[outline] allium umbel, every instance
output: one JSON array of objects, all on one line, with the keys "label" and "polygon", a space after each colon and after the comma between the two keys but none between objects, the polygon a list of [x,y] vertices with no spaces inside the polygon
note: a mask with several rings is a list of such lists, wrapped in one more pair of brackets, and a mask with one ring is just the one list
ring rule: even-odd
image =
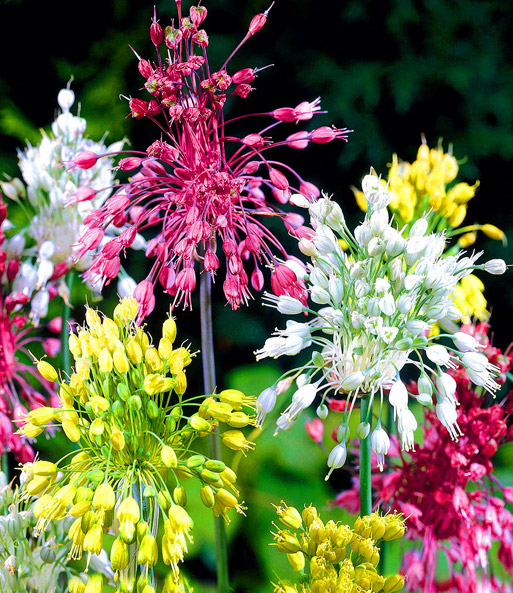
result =
[{"label": "allium umbel", "polygon": [[[461,314],[453,304],[454,289],[458,281],[476,269],[486,270],[491,266],[475,264],[481,254],[444,256],[445,238],[443,234],[426,234],[426,220],[420,219],[404,234],[390,222],[386,207],[392,197],[375,175],[367,175],[362,184],[368,207],[365,219],[352,233],[348,230],[340,206],[326,197],[312,204],[302,203],[310,210],[311,226],[299,241],[299,248],[311,257],[306,280],[309,299],[320,306],[316,311],[289,297],[266,295],[269,302],[284,314],[293,315],[308,311],[313,317],[307,322],[288,321],[285,329],[277,331],[256,354],[258,359],[285,355],[293,356],[307,348],[314,347],[310,362],[286,374],[302,379],[300,389],[315,388],[323,403],[330,392],[347,400],[339,443],[349,437],[348,418],[359,396],[380,397],[380,410],[377,427],[381,429],[381,409],[388,392],[388,402],[392,406],[403,449],[414,449],[415,418],[408,408],[410,394],[398,375],[406,363],[415,366],[420,373],[419,384],[422,388],[414,397],[424,405],[432,404],[434,395],[438,417],[455,439],[460,433],[457,422],[455,384],[447,370],[463,365],[467,370],[470,379],[493,394],[498,387],[494,379],[499,369],[478,352],[478,343],[460,335],[451,335],[455,348],[434,344],[437,338],[427,336],[434,323],[461,318]],[[278,421],[278,428],[285,428],[296,420],[303,408],[295,404],[297,395]],[[388,447],[383,436],[374,436],[372,442],[381,464]],[[493,264],[493,270],[505,269],[504,265]],[[341,240],[349,247],[344,253]]]},{"label": "allium umbel", "polygon": [[[200,5],[191,7],[189,16],[181,16],[181,2],[177,2],[179,24],[164,27],[154,20],[150,32],[157,54],[154,62],[139,58],[139,70],[151,99],[129,98],[130,115],[135,118],[147,118],[159,127],[161,135],[147,150],[122,159],[119,164],[120,170],[134,172],[130,182],[120,188],[103,207],[92,212],[86,221],[86,229],[80,239],[80,252],[85,253],[102,240],[105,229],[118,220],[128,220],[129,227],[118,238],[108,241],[96,258],[88,274],[105,274],[106,266],[120,258],[121,253],[131,244],[137,232],[155,229],[156,236],[150,240],[146,254],[155,260],[142,290],[136,292],[141,317],[152,309],[154,287],[157,282],[180,303],[189,304],[200,273],[217,274],[222,253],[227,263],[223,289],[227,300],[234,309],[250,297],[250,287],[261,291],[263,283],[262,267],[269,266],[274,270],[278,264],[275,253],[286,260],[288,256],[278,240],[265,225],[265,217],[279,215],[291,233],[299,237],[303,232],[302,217],[284,212],[267,202],[266,193],[270,191],[279,204],[287,203],[292,192],[299,192],[312,201],[318,197],[319,190],[286,165],[268,157],[268,150],[281,145],[301,149],[312,143],[325,143],[337,138],[345,140],[348,130],[324,127],[308,131],[297,131],[282,140],[274,140],[270,133],[285,123],[297,124],[311,119],[320,109],[319,99],[257,115],[264,122],[252,133],[239,137],[233,125],[248,115],[226,120],[224,104],[232,96],[246,98],[259,70],[251,68],[228,72],[229,62],[240,46],[264,25],[267,12],[254,18],[244,39],[219,69],[211,69],[207,57],[208,35],[200,27],[208,11]],[[279,293],[295,293],[300,287],[294,272],[288,274],[283,283],[277,282]],[[243,263],[250,260],[251,273]]]}]

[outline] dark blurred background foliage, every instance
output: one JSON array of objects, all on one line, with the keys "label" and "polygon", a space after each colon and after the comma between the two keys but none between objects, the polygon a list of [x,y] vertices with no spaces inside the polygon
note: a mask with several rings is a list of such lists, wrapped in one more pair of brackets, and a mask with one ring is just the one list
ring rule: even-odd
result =
[{"label": "dark blurred background foliage", "polygon": [[[446,149],[450,144],[461,163],[460,178],[465,181],[482,180],[476,198],[471,202],[466,221],[497,224],[513,239],[511,166],[513,144],[513,2],[493,0],[383,0],[377,3],[370,0],[277,0],[265,27],[242,48],[228,70],[276,64],[260,74],[248,99],[235,99],[226,107],[236,113],[263,112],[322,96],[322,106],[330,113],[316,117],[316,124],[353,128],[348,144],[337,142],[283,155],[303,176],[336,197],[353,223],[359,216],[350,187],[358,184],[371,165],[384,176],[393,153],[412,162],[423,133],[431,147],[442,139]],[[73,77],[72,85],[92,138],[99,139],[108,131],[111,142],[125,136],[135,149],[143,149],[157,138],[157,130],[150,122],[126,118],[127,102],[118,95],[146,97],[130,45],[145,59],[154,56],[148,33],[154,4],[145,0],[90,0],[84,4],[65,1],[2,0],[0,26],[0,96],[1,172],[18,176],[16,149],[40,140],[40,128],[48,127],[55,113],[57,92]],[[324,483],[324,455],[309,442],[302,424],[273,440],[271,426],[259,437],[257,450],[241,463],[244,497],[249,507],[247,520],[237,520],[231,529],[233,583],[237,591],[270,591],[269,578],[290,574],[280,554],[268,546],[272,507],[281,498],[298,505],[313,502],[322,507],[348,481],[343,472],[335,473],[329,484]],[[254,364],[253,352],[281,321],[271,310],[263,309],[258,298],[248,307],[232,313],[216,285],[215,328],[219,387],[235,386],[256,394],[277,378],[288,361]],[[209,58],[211,65],[218,68],[244,35],[252,16],[268,8],[268,0],[218,0],[202,2],[210,12],[204,25],[210,37]],[[511,341],[512,283],[509,275],[485,279],[496,344],[504,349]],[[197,534],[190,567],[205,592],[212,583],[213,550],[210,519],[197,520]],[[199,347],[199,321],[197,312],[178,312],[179,336]],[[501,257],[513,263],[512,249],[481,237],[475,248],[486,250],[489,257]],[[164,27],[176,13],[173,0],[157,1],[157,15]],[[137,280],[144,276],[145,259],[135,257],[126,267]],[[197,358],[190,374],[190,388],[201,392],[200,362]],[[169,308],[170,299],[162,297],[152,318],[161,318]],[[115,300],[115,288],[108,290],[104,309],[110,313]],[[78,290],[74,296],[77,320],[82,316]],[[286,232],[277,228],[284,242]]]}]

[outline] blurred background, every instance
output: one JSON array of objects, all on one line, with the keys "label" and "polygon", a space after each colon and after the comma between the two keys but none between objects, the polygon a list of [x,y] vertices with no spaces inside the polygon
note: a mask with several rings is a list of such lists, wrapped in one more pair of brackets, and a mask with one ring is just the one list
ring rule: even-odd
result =
[{"label": "blurred background", "polygon": [[[231,70],[275,64],[260,74],[249,97],[227,102],[227,110],[236,113],[265,112],[320,97],[326,113],[315,118],[315,125],[334,125],[354,130],[348,141],[312,146],[304,151],[283,150],[283,160],[340,202],[348,219],[355,224],[360,215],[351,190],[372,167],[385,177],[393,154],[412,162],[423,135],[432,148],[442,139],[445,150],[451,145],[460,163],[459,181],[481,182],[476,196],[470,203],[466,222],[495,223],[513,241],[511,164],[513,148],[513,2],[454,0],[344,0],[277,0],[263,29],[243,47],[231,64]],[[131,45],[144,59],[154,57],[149,32],[154,3],[144,0],[96,0],[72,5],[65,1],[1,0],[0,53],[3,57],[0,75],[0,172],[18,176],[16,149],[40,141],[40,129],[49,126],[57,109],[56,94],[70,80],[93,140],[107,135],[110,142],[126,137],[135,149],[144,149],[158,137],[152,122],[127,118],[127,103],[120,95],[146,98]],[[269,545],[273,507],[282,499],[299,506],[312,502],[327,513],[328,501],[349,484],[349,476],[340,470],[325,483],[325,453],[310,440],[302,423],[273,439],[273,419],[257,440],[257,450],[240,462],[242,491],[248,507],[247,518],[237,517],[230,526],[232,583],[236,592],[272,591],[268,581],[291,574],[286,559]],[[282,321],[258,300],[235,312],[225,306],[220,283],[213,288],[218,388],[235,387],[257,395],[287,369],[287,359],[255,364],[253,353]],[[252,16],[268,8],[268,0],[202,2],[210,12],[204,25],[210,38],[209,62],[216,69],[245,35]],[[187,566],[201,591],[209,591],[214,581],[213,531],[210,518],[193,499],[190,511],[196,521],[194,546]],[[504,277],[484,277],[494,332],[494,344],[504,349],[510,344],[513,287],[510,272]],[[193,351],[200,347],[198,310],[178,313],[179,338],[191,341]],[[480,236],[476,248],[513,263],[513,249]],[[165,27],[176,14],[173,0],[156,1],[157,17]],[[190,390],[202,391],[199,356],[189,369]],[[138,281],[145,276],[143,256],[128,261],[127,269]],[[170,298],[164,295],[148,323],[156,325],[169,308]],[[116,299],[114,287],[107,291],[101,308],[110,314]],[[73,317],[82,321],[81,290],[75,288]],[[499,462],[505,468],[513,457],[511,446],[503,448]],[[278,226],[275,232],[294,254],[295,245]],[[389,558],[390,570],[394,570],[394,554]],[[339,509],[330,516],[344,518]]]}]

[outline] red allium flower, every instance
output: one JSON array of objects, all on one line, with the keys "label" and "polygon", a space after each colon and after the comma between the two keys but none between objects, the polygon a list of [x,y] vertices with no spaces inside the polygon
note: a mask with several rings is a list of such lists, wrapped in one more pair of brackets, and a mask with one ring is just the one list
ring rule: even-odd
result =
[{"label": "red allium flower", "polygon": [[[407,538],[422,541],[422,551],[411,551],[403,561],[403,572],[407,576],[406,589],[418,593],[436,593],[440,591],[451,593],[501,593],[512,590],[494,580],[490,572],[488,553],[493,543],[499,544],[498,557],[506,572],[513,574],[513,516],[504,504],[513,498],[509,488],[504,488],[493,472],[493,457],[502,441],[508,440],[508,426],[513,410],[513,391],[496,402],[487,395],[475,391],[463,369],[451,372],[457,384],[458,412],[458,423],[464,435],[454,442],[432,411],[426,411],[423,444],[406,455],[394,447],[395,437],[388,455],[391,459],[390,473],[381,473],[374,465],[372,479],[375,504],[404,513],[407,518]],[[484,324],[462,328],[478,340],[489,360],[501,365],[504,375],[513,365],[513,358],[491,345],[488,336],[489,325]],[[338,495],[334,503],[354,512],[358,493],[358,481],[353,477],[353,488]],[[450,577],[441,579],[437,571],[438,557],[447,557]]]},{"label": "red allium flower", "polygon": [[1,227],[7,216],[5,205],[0,197],[0,447],[2,451],[12,451],[20,463],[32,461],[34,454],[28,438],[24,435],[16,434],[13,419],[22,427],[28,408],[32,409],[46,404],[46,397],[36,390],[31,381],[31,376],[39,383],[48,396],[54,395],[52,385],[40,375],[32,363],[25,364],[19,360],[19,354],[29,355],[27,348],[28,344],[39,339],[32,334],[33,327],[29,324],[28,316],[23,314],[24,307],[29,303],[29,297],[22,293],[12,291],[12,286],[20,267],[18,260],[9,258],[7,252],[1,248],[6,240]]},{"label": "red allium flower", "polygon": [[[192,6],[188,16],[181,16],[181,2],[177,2],[179,21],[164,28],[154,19],[149,33],[157,53],[154,62],[139,58],[139,67],[149,99],[129,98],[130,115],[135,118],[147,118],[159,127],[161,136],[144,153],[121,159],[119,169],[135,172],[130,181],[85,220],[86,229],[80,239],[80,253],[85,253],[101,242],[108,225],[131,225],[119,237],[107,241],[86,275],[100,275],[106,284],[118,274],[120,254],[133,242],[137,232],[156,227],[156,235],[149,243],[146,255],[154,259],[154,264],[137,297],[141,306],[140,317],[150,312],[154,303],[150,295],[158,281],[168,293],[175,296],[175,304],[191,305],[191,296],[201,272],[209,273],[213,278],[219,267],[222,253],[227,264],[223,287],[226,298],[234,309],[250,298],[250,288],[262,290],[262,267],[271,267],[274,279],[273,288],[306,296],[302,282],[293,271],[283,274],[277,256],[288,261],[287,252],[265,224],[266,217],[273,215],[281,217],[290,234],[302,234],[303,224],[302,216],[283,212],[279,207],[268,203],[266,194],[271,193],[279,204],[286,204],[293,192],[299,192],[309,200],[316,200],[320,191],[285,164],[269,157],[270,149],[280,146],[302,149],[312,143],[324,143],[338,138],[346,141],[349,130],[324,126],[310,131],[297,131],[278,141],[273,136],[284,123],[296,124],[310,120],[320,111],[320,99],[256,115],[261,122],[254,132],[241,137],[236,135],[236,123],[249,115],[226,119],[224,108],[226,101],[234,96],[246,98],[259,70],[250,67],[229,73],[230,60],[239,48],[266,23],[267,12],[254,18],[244,39],[218,70],[211,69],[207,58],[208,36],[200,26],[208,13],[204,6]],[[92,155],[82,155],[74,164],[79,167],[91,165]],[[250,262],[251,274],[244,262]]]}]

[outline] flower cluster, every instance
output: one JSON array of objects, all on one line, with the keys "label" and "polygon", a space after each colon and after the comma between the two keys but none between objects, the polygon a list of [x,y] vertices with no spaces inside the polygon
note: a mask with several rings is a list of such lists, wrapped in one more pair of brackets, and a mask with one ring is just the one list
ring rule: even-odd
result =
[{"label": "flower cluster", "polygon": [[[489,552],[494,544],[499,544],[498,557],[506,572],[513,573],[513,515],[505,506],[506,502],[513,502],[513,489],[504,487],[493,473],[493,457],[502,441],[513,435],[507,433],[507,421],[513,411],[513,399],[510,393],[498,404],[489,405],[489,399],[472,386],[464,369],[450,372],[456,383],[456,392],[459,403],[458,424],[465,435],[456,442],[442,429],[433,412],[427,412],[422,445],[416,451],[401,455],[397,447],[391,449],[389,473],[383,474],[375,467],[372,479],[376,505],[403,513],[407,518],[408,538],[422,542],[422,551],[414,550],[405,555],[402,569],[407,578],[407,590],[416,592],[431,593],[435,591],[446,591],[453,593],[492,591],[502,592],[508,590],[493,578],[489,564]],[[489,344],[485,327],[482,323],[478,328],[463,328],[467,331],[472,329],[488,359],[501,365],[501,372],[506,373],[513,365],[513,355],[506,356]],[[359,488],[356,482],[352,490],[341,493],[334,503],[353,511]],[[440,557],[446,558],[449,564],[449,578],[442,578],[437,569]],[[415,391],[417,386],[411,385],[411,391]]]},{"label": "flower cluster", "polygon": [[371,591],[375,593],[393,593],[402,589],[404,585],[404,577],[397,574],[386,577],[379,574],[377,567],[380,559],[379,546],[381,542],[394,540],[402,537],[405,532],[405,525],[401,515],[393,514],[382,515],[377,513],[357,518],[352,529],[347,525],[330,520],[324,524],[316,508],[311,505],[305,508],[301,514],[296,508],[287,506],[282,502],[283,506],[277,507],[277,513],[280,521],[287,529],[276,526],[275,545],[279,551],[286,554],[293,569],[302,575],[299,586],[285,581],[275,585],[275,593],[360,593]]},{"label": "flower cluster", "polygon": [[[256,354],[258,359],[286,355],[292,356],[309,347],[313,348],[310,362],[286,374],[297,377],[298,386],[291,403],[278,419],[278,429],[286,429],[297,419],[301,411],[313,403],[317,395],[321,395],[320,417],[326,417],[325,397],[331,392],[349,401],[339,432],[339,443],[330,453],[328,464],[332,469],[343,465],[346,458],[346,442],[349,435],[348,420],[357,398],[380,396],[380,411],[372,442],[382,466],[389,444],[388,434],[381,428],[381,410],[385,396],[393,409],[403,450],[413,449],[417,421],[408,407],[409,392],[398,374],[407,363],[417,368],[420,373],[418,394],[414,398],[425,406],[431,404],[435,393],[437,415],[454,439],[460,433],[457,422],[455,380],[445,371],[463,365],[472,381],[492,393],[499,387],[494,378],[499,369],[478,352],[479,346],[473,338],[460,332],[449,335],[455,347],[445,347],[435,343],[438,338],[426,335],[435,323],[459,319],[462,313],[452,304],[457,283],[477,268],[499,275],[507,269],[503,260],[492,260],[482,265],[475,264],[481,254],[444,256],[445,238],[443,233],[427,233],[427,219],[421,217],[411,227],[406,238],[390,223],[387,207],[393,197],[373,174],[364,177],[363,190],[369,207],[364,221],[352,233],[348,230],[341,210],[337,203],[325,197],[310,205],[301,195],[292,200],[309,209],[312,229],[299,240],[300,250],[311,258],[306,279],[310,300],[322,307],[315,312],[296,299],[285,295],[278,297],[269,294],[266,299],[284,315],[297,315],[307,311],[312,314],[312,320],[305,322],[288,321],[285,329],[277,331]],[[266,390],[258,400],[262,409],[268,405],[269,394]],[[369,433],[371,419],[370,415],[362,427],[363,433]],[[340,239],[349,247],[343,251]]]},{"label": "flower cluster", "polygon": [[[53,526],[44,537],[35,538],[33,532],[36,521],[33,511],[19,500],[17,490],[13,490],[4,473],[0,471],[0,586],[2,593],[53,593],[63,586],[63,578],[72,574],[72,568],[68,562],[67,553],[71,544],[67,541],[67,533],[70,523],[69,519]],[[102,571],[108,579],[110,572],[107,558],[99,558],[94,569]]]},{"label": "flower cluster", "polygon": [[[34,508],[38,531],[43,531],[51,521],[70,515],[75,518],[68,533],[73,545],[69,555],[76,560],[86,551],[88,566],[92,555],[101,553],[105,533],[112,528],[117,534],[109,557],[121,590],[132,590],[135,585],[146,593],[156,591],[152,568],[160,557],[170,569],[164,590],[169,593],[179,586],[179,565],[192,538],[193,521],[185,509],[187,498],[185,480],[193,478],[200,483],[202,503],[227,520],[230,509],[242,512],[235,483],[237,475],[220,460],[207,458],[195,451],[196,439],[212,435],[231,449],[244,451],[252,447],[240,429],[254,422],[254,399],[236,390],[226,390],[210,397],[184,397],[187,384],[185,368],[191,361],[191,354],[186,347],[173,348],[177,326],[171,317],[164,322],[158,347],[152,346],[149,335],[132,323],[137,311],[136,299],[123,299],[114,311],[113,319],[101,316],[89,307],[86,312],[87,326],[69,337],[69,347],[75,359],[75,370],[67,380],[60,380],[54,368],[44,360],[38,363],[39,372],[48,379],[59,383],[62,408],[41,407],[29,412],[20,432],[41,433],[47,424],[57,421],[77,450],[55,463],[38,461],[24,465],[24,496],[37,498]],[[220,422],[228,425],[228,430],[213,431]]]},{"label": "flower cluster", "polygon": [[[6,240],[3,231],[8,225],[6,204],[0,199],[0,447],[2,452],[10,450],[21,463],[31,461],[35,456],[29,440],[30,435],[22,435],[14,434],[12,420],[23,416],[27,410],[25,406],[32,408],[46,404],[47,398],[55,395],[52,385],[35,371],[30,362],[28,345],[39,340],[29,322],[25,309],[30,303],[30,297],[15,289],[21,268],[18,258],[12,256],[10,241]],[[61,343],[55,338],[49,338],[42,343],[48,353],[55,353],[55,345]],[[37,381],[45,395],[38,391],[32,379]],[[55,329],[55,323],[50,323],[50,327]]]},{"label": "flower cluster", "polygon": [[[103,142],[96,142],[85,136],[87,123],[85,119],[71,114],[71,108],[75,100],[74,92],[67,87],[58,93],[59,112],[51,127],[52,133],[44,134],[38,146],[29,146],[23,151],[19,151],[19,164],[24,180],[12,179],[1,184],[4,195],[20,203],[28,218],[26,227],[19,229],[10,242],[10,250],[13,255],[24,257],[17,284],[18,290],[32,297],[32,314],[35,322],[46,316],[48,303],[52,295],[51,280],[56,286],[58,292],[66,301],[69,291],[63,278],[73,264],[73,256],[78,269],[86,270],[90,265],[91,257],[78,257],[73,248],[84,220],[92,210],[101,206],[111,194],[115,184],[112,154],[121,151],[124,141],[105,146]],[[120,232],[127,221],[120,218],[114,221],[108,230],[109,237]],[[145,241],[140,236],[135,238],[132,247],[145,248]],[[105,158],[98,162],[85,158],[96,153],[106,154]],[[113,277],[117,277],[120,271],[118,267]],[[76,165],[78,154],[81,166]]]},{"label": "flower cluster", "polygon": [[[288,202],[291,191],[299,191],[313,201],[321,192],[288,166],[267,157],[269,149],[281,146],[302,149],[313,143],[326,143],[338,138],[345,140],[348,130],[324,126],[310,131],[296,131],[282,140],[274,140],[270,135],[280,124],[306,122],[320,112],[320,100],[301,103],[294,108],[285,107],[255,115],[268,120],[253,133],[238,138],[232,128],[234,123],[250,116],[244,115],[227,121],[223,107],[230,97],[246,98],[257,75],[257,69],[247,68],[228,74],[228,63],[239,47],[263,27],[268,13],[255,15],[242,42],[218,70],[210,69],[207,57],[208,35],[201,27],[208,10],[202,6],[192,6],[188,16],[181,15],[181,2],[177,2],[179,24],[163,28],[154,20],[149,34],[156,49],[155,62],[139,58],[138,67],[151,100],[129,99],[130,113],[134,118],[147,118],[158,125],[161,135],[146,151],[120,160],[120,170],[134,172],[130,182],[122,187],[99,209],[95,209],[86,219],[78,253],[83,254],[97,247],[104,238],[104,231],[117,220],[128,219],[129,227],[118,238],[107,241],[88,272],[88,276],[99,274],[108,281],[119,266],[120,253],[131,245],[138,231],[157,227],[157,235],[149,241],[146,255],[155,259],[151,271],[134,292],[144,317],[154,307],[154,286],[158,281],[168,293],[175,296],[175,303],[191,304],[191,296],[197,281],[197,269],[213,277],[220,266],[218,240],[226,259],[226,274],[222,290],[234,310],[250,297],[250,285],[259,292],[263,285],[262,266],[277,267],[280,257],[287,260],[288,256],[278,240],[264,223],[266,217],[278,214],[292,234],[301,235],[302,216],[284,212],[267,202],[266,190],[270,191],[280,205]],[[301,289],[294,273],[290,269],[284,277],[274,279],[282,292],[290,293]],[[253,269],[249,277],[244,263],[248,259]],[[80,155],[76,160],[77,167],[84,166]]]}]

